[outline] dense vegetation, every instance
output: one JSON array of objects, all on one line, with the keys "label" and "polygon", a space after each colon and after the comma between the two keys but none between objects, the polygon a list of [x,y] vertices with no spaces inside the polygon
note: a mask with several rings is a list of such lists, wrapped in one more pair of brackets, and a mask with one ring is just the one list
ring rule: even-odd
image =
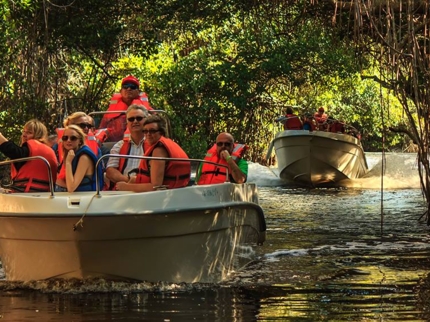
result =
[{"label": "dense vegetation", "polygon": [[0,71],[0,129],[6,136],[17,140],[22,126],[28,119],[36,117],[48,124],[51,131],[61,124],[65,114],[80,110],[87,112],[106,109],[110,97],[119,87],[120,78],[132,73],[143,80],[143,86],[155,108],[168,111],[174,128],[174,137],[192,157],[200,159],[219,131],[229,131],[240,141],[250,145],[249,160],[261,162],[277,126],[273,120],[285,111],[285,105],[297,105],[296,112],[314,111],[322,104],[331,116],[355,125],[363,133],[363,144],[366,151],[403,149],[408,142],[399,132],[389,132],[388,128],[399,128],[409,133],[418,151],[423,191],[430,201],[428,149],[430,101],[429,6],[428,0],[366,0],[328,1],[308,0],[220,0],[198,1],[168,0],[69,0],[47,1],[25,0],[20,1],[0,0]]},{"label": "dense vegetation", "polygon": [[[402,142],[399,135],[385,132],[382,123],[397,126],[402,120],[401,106],[376,81],[360,78],[363,73],[373,75],[379,72],[377,63],[371,55],[357,55],[357,47],[351,45],[348,25],[353,24],[353,19],[345,19],[346,28],[334,28],[329,23],[334,14],[332,6],[311,1],[250,1],[213,0],[208,2],[170,1],[135,1],[87,0],[44,2],[31,0],[16,2],[1,0],[0,8],[2,14],[0,55],[2,76],[0,80],[1,92],[0,123],[3,134],[16,139],[23,124],[32,117],[40,118],[53,130],[60,125],[65,114],[78,110],[88,112],[106,109],[111,94],[118,90],[120,78],[131,73],[142,79],[152,104],[158,109],[167,110],[172,120],[175,138],[192,157],[201,157],[220,131],[231,131],[238,141],[246,142],[251,146],[249,158],[254,161],[262,161],[277,125],[272,121],[279,115],[284,113],[286,105],[297,105],[296,112],[315,111],[320,105],[325,106],[329,114],[352,124],[363,132],[363,144],[367,151],[381,150],[383,133],[387,138],[387,149],[402,149]],[[386,107],[386,97],[390,99],[390,109]]]}]

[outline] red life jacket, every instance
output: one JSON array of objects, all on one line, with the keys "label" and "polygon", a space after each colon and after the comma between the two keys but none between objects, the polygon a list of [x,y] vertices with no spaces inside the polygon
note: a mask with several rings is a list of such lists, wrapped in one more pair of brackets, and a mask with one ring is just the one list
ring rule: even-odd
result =
[{"label": "red life jacket", "polygon": [[[108,138],[110,142],[115,142],[120,141],[126,129],[126,115],[123,113],[109,113],[104,115],[101,121],[99,128],[107,128],[109,133]],[[109,106],[107,110],[108,112],[121,111],[126,111],[129,107],[123,101],[120,93],[115,93],[111,98]],[[139,97],[133,100],[131,104],[142,105],[148,110],[153,110],[153,108],[149,105],[148,96],[142,92]]]},{"label": "red life jacket", "polygon": [[[199,185],[210,184],[214,184],[227,182],[226,177],[226,171],[224,167],[220,167],[213,164],[203,163],[201,170],[201,174],[199,179],[197,183]],[[228,165],[227,161],[219,157],[217,153],[217,148],[216,143],[208,150],[204,160],[214,162],[219,164]],[[241,144],[235,143],[231,156],[236,163],[242,158],[248,148],[245,144]],[[232,174],[229,170],[229,176]]]},{"label": "red life jacket", "polygon": [[[184,161],[167,161],[163,181],[163,185],[167,185],[169,189],[183,187],[187,186],[190,179],[191,171],[191,167],[190,162]],[[170,139],[163,137],[162,136],[157,143],[153,145],[145,152],[144,156],[152,156],[153,150],[162,145],[167,151],[170,158],[188,158],[187,154],[183,150],[179,145]],[[136,183],[151,183],[149,161],[145,159],[141,161],[139,168],[139,172],[136,178]]]},{"label": "red life jacket", "polygon": [[335,120],[330,124],[329,130],[330,132],[337,133],[343,133],[345,132],[345,128],[343,123],[339,121]]},{"label": "red life jacket", "polygon": [[99,146],[100,147],[106,140],[108,136],[108,129],[106,128],[100,128],[102,129],[97,129],[94,134],[94,135]]},{"label": "red life jacket", "polygon": [[[124,133],[123,140],[124,142],[118,154],[129,155],[131,147],[130,140],[130,132],[128,127]],[[120,158],[119,161],[119,166],[118,170],[122,173],[126,167],[128,159],[126,158]],[[143,149],[144,153],[149,150],[150,146],[147,140],[144,140],[143,145]]]},{"label": "red life jacket", "polygon": [[291,114],[287,114],[285,115],[287,119],[284,124],[284,130],[301,130],[302,128],[302,123],[300,119],[297,115]]},{"label": "red life jacket", "polygon": [[318,130],[323,131],[327,131],[328,129],[327,118],[328,120],[328,115],[326,114],[325,113],[320,116],[317,111],[314,115],[314,118],[317,123]]},{"label": "red life jacket", "polygon": [[[49,191],[49,179],[48,170],[43,160],[32,160],[24,163],[18,171],[12,163],[12,169],[11,174],[13,182],[10,188],[16,192],[45,192]],[[40,141],[31,139],[26,142],[29,148],[29,156],[42,156],[48,161],[51,167],[53,183],[55,183],[57,176],[57,159],[53,149]]]}]

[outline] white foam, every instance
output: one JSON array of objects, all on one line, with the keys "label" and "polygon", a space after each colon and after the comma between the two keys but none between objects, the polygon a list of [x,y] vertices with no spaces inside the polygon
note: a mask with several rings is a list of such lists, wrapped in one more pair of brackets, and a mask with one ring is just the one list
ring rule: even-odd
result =
[{"label": "white foam", "polygon": [[[369,171],[363,178],[355,179],[347,183],[347,187],[367,189],[381,189],[382,186],[385,189],[415,189],[420,188],[420,182],[416,154],[412,153],[385,153],[385,162],[383,162],[382,153],[366,153],[366,158],[368,165]],[[249,162],[248,178],[248,182],[254,182],[260,186],[280,186],[285,185],[285,182],[279,178],[279,170],[275,167],[268,167],[255,163]]]}]

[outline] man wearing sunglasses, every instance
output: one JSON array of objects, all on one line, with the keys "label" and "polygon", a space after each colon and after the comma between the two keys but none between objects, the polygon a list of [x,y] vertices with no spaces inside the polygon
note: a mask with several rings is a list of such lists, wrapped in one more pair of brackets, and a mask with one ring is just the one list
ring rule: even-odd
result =
[{"label": "man wearing sunglasses", "polygon": [[204,160],[213,162],[228,166],[228,179],[226,176],[226,168],[207,163],[201,164],[200,165],[197,171],[196,180],[197,184],[201,185],[206,184],[223,183],[227,181],[227,180],[234,183],[243,183],[247,181],[248,165],[247,161],[242,158],[247,149],[247,146],[243,144],[234,144],[234,138],[230,133],[224,132],[218,135],[216,139],[216,143],[207,153]]},{"label": "man wearing sunglasses", "polygon": [[[140,91],[140,82],[134,75],[130,75],[122,79],[120,93],[115,93],[111,99],[110,104],[107,110],[109,112],[115,112],[113,111],[124,112],[131,105],[141,105],[148,110],[154,109],[150,105],[146,93]],[[108,113],[103,116],[99,128],[108,128],[108,141],[112,142],[116,142],[122,139],[125,130],[127,125],[126,118],[124,113]]]},{"label": "man wearing sunglasses", "polygon": [[[149,114],[147,110],[141,105],[135,105],[133,104],[128,107],[126,114],[127,122],[127,128],[130,133],[130,137],[119,141],[114,145],[110,151],[111,154],[117,154],[143,156],[145,151],[145,145],[143,129],[144,121],[148,118]],[[136,176],[141,159],[110,157],[106,167],[106,178],[110,181],[109,190],[112,190],[115,184],[122,181],[128,182],[132,176]]]}]

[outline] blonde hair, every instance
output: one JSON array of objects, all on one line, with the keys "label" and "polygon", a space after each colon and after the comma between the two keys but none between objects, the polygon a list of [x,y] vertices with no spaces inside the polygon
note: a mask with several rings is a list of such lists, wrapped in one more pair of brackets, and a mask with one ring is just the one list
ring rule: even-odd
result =
[{"label": "blonde hair", "polygon": [[[24,126],[24,130],[27,130],[33,132],[33,139],[37,140],[43,143],[47,144],[48,140],[48,131],[46,127],[43,123],[36,119],[30,119]],[[21,137],[21,146],[23,142]]]},{"label": "blonde hair", "polygon": [[82,117],[88,117],[86,113],[82,112],[76,112],[66,117],[68,118],[64,120],[63,124],[64,128],[65,128],[72,123],[75,123],[75,119],[76,120]]},{"label": "blonde hair", "polygon": [[[68,125],[70,126],[66,126],[63,133],[65,133],[65,130],[70,129],[75,131],[76,133],[77,131],[77,136],[80,142],[80,143],[78,146],[78,148],[83,147],[81,146],[86,145],[85,140],[85,134],[81,128],[79,126],[75,125]],[[63,156],[66,156],[68,152],[69,151],[65,149],[64,143],[62,144],[63,150]]]}]

